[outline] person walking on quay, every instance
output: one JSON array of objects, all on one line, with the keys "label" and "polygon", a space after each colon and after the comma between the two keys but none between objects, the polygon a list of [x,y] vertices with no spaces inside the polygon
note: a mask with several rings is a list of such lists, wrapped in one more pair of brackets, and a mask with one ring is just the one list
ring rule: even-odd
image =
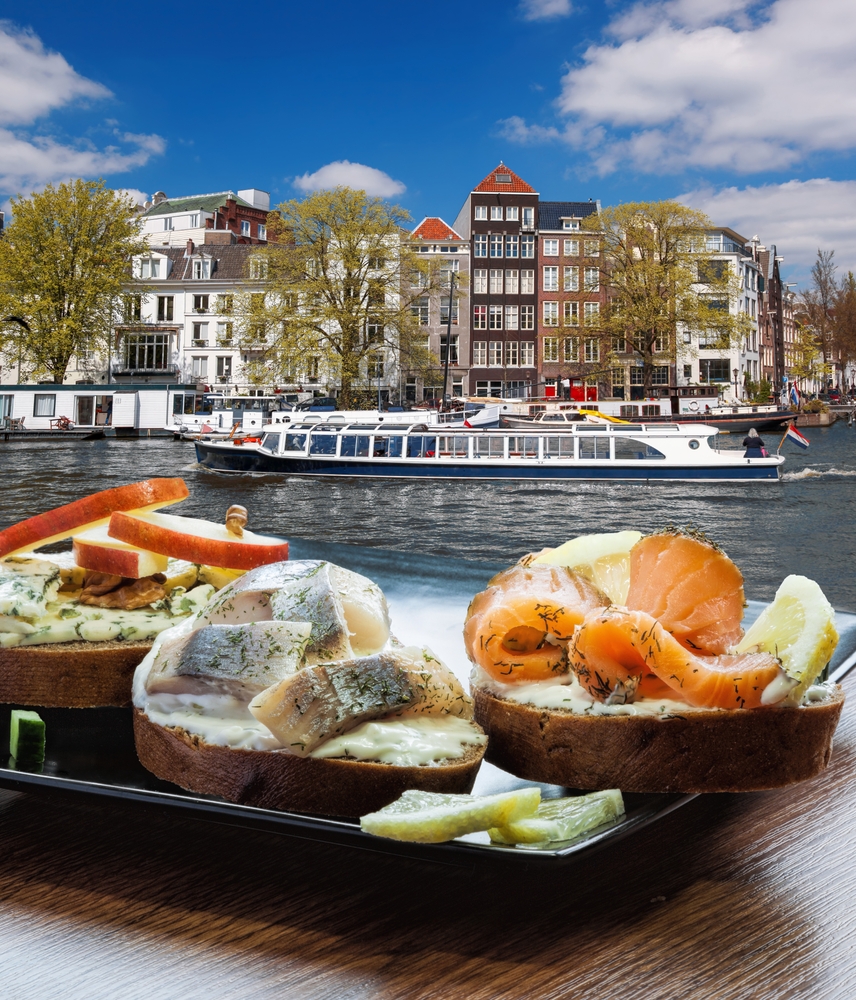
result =
[{"label": "person walking on quay", "polygon": [[757,458],[764,457],[766,454],[763,441],[755,428],[751,428],[743,441],[743,446],[747,449],[744,457],[751,458]]}]

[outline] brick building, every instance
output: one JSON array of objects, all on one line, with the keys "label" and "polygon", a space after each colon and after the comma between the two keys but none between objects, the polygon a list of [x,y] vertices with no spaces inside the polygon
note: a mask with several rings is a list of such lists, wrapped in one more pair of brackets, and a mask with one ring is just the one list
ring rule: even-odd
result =
[{"label": "brick building", "polygon": [[236,194],[230,191],[210,194],[170,198],[163,192],[156,192],[151,202],[147,202],[140,217],[143,231],[151,246],[184,246],[189,239],[198,244],[258,244],[267,241],[267,218],[270,208],[270,194],[257,189],[244,189]]},{"label": "brick building", "polygon": [[538,381],[536,352],[537,334],[536,316],[538,306],[537,275],[538,192],[502,163],[470,192],[452,228],[469,242],[471,266],[469,388],[471,394],[483,396],[524,396],[534,393]]}]

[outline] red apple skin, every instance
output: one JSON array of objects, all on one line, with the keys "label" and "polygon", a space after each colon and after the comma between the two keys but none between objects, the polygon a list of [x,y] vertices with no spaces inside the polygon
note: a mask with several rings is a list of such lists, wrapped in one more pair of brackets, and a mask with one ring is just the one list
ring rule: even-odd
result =
[{"label": "red apple skin", "polygon": [[[141,553],[134,551],[108,547],[74,539],[73,546],[75,563],[85,569],[123,577],[137,579],[150,574],[142,572],[139,564]],[[149,572],[164,572],[167,567],[167,557],[162,557],[162,566],[153,569]]]},{"label": "red apple skin", "polygon": [[184,481],[179,478],[154,478],[147,480],[101,491],[17,523],[0,532],[0,558],[20,551],[34,548],[67,538],[81,530],[107,522],[113,512],[146,509],[156,509],[182,500],[190,494]]},{"label": "red apple skin", "polygon": [[143,549],[200,564],[213,565],[225,568],[247,570],[275,562],[284,561],[288,559],[288,541],[266,544],[243,543],[239,540],[225,541],[210,539],[150,523],[125,513],[118,512],[113,514],[110,520],[109,534],[113,537]]}]

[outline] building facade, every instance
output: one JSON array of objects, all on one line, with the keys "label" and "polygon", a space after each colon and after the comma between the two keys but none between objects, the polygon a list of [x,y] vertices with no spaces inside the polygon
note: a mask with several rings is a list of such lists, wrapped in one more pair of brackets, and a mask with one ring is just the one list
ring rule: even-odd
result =
[{"label": "building facade", "polygon": [[198,244],[230,243],[257,244],[267,242],[267,217],[270,210],[270,194],[254,188],[237,191],[169,198],[163,191],[156,192],[151,202],[146,202],[140,217],[143,233],[152,247],[184,246],[189,239]]},{"label": "building facade", "polygon": [[538,225],[538,193],[518,175],[501,163],[470,192],[452,228],[469,242],[471,275],[470,296],[470,322],[469,391],[474,396],[523,397],[537,393]]}]

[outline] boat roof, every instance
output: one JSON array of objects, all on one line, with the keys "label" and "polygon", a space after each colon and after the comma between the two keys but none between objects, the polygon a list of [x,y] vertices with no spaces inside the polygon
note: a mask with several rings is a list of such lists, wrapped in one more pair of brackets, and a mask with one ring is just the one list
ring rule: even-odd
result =
[{"label": "boat roof", "polygon": [[302,421],[284,425],[273,425],[264,429],[270,433],[284,432],[288,433],[307,432],[316,434],[345,433],[358,433],[369,434],[373,432],[409,434],[425,434],[449,436],[465,435],[524,436],[549,436],[575,434],[621,434],[626,433],[702,437],[718,434],[718,428],[705,424],[690,424],[596,423],[574,423],[560,427],[539,425],[523,428],[469,428],[462,426],[416,424],[354,423],[315,421]]}]

